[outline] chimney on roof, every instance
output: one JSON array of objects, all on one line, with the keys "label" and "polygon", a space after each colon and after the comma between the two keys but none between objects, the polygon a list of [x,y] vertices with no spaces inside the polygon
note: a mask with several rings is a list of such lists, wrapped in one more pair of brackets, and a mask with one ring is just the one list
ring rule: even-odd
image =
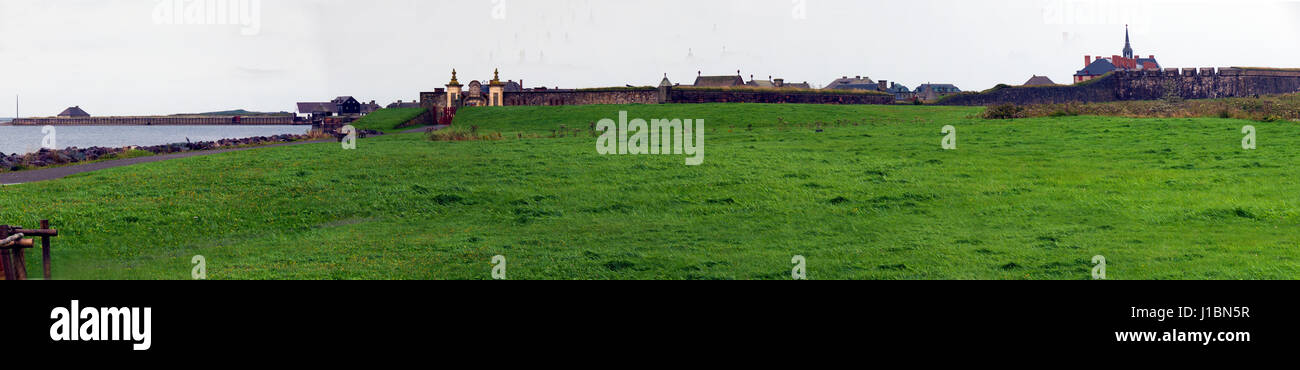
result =
[{"label": "chimney on roof", "polygon": [[1155,59],[1155,56],[1153,55],[1149,55],[1149,59]]},{"label": "chimney on roof", "polygon": [[1092,63],[1091,57],[1090,55],[1086,55],[1084,56],[1085,60],[1084,66],[1085,68],[1088,66]]}]

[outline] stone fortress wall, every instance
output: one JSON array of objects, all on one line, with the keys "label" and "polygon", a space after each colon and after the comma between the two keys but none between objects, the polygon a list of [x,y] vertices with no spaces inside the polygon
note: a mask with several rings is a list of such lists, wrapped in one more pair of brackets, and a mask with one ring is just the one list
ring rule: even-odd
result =
[{"label": "stone fortress wall", "polygon": [[1294,93],[1300,92],[1300,69],[1222,67],[1218,68],[1171,68],[1159,70],[1115,72],[1098,79],[1074,85],[1056,86],[1010,87],[975,93],[964,93],[951,96],[936,103],[942,105],[986,106],[1011,103],[1020,105],[1077,102],[1102,102],[1132,100],[1155,100],[1175,95],[1184,99],[1208,99]]},{"label": "stone fortress wall", "polygon": [[[580,90],[540,90],[503,93],[504,106],[552,106],[618,104],[658,104],[741,103],[836,104],[894,104],[894,95],[882,93],[835,92],[795,90],[731,89],[714,89],[682,87],[642,87],[635,88],[584,89]],[[446,92],[423,92],[421,96],[421,105],[436,112],[448,107]]]}]

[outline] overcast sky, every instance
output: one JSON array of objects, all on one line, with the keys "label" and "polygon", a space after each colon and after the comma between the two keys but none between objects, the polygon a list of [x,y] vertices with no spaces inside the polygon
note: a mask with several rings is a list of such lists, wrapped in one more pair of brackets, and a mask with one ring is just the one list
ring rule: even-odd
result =
[{"label": "overcast sky", "polygon": [[1139,55],[1156,55],[1164,67],[1274,66],[1300,67],[1300,1],[1278,1],[850,0],[208,0],[213,10],[246,3],[251,11],[240,17],[221,17],[191,5],[199,0],[182,0],[175,13],[175,0],[4,0],[0,2],[0,103],[0,116],[13,116],[15,95],[21,95],[22,116],[51,116],[74,104],[97,116],[201,112],[243,108],[258,111],[294,111],[296,101],[322,101],[344,94],[385,104],[446,85],[452,67],[460,70],[460,82],[490,79],[494,67],[500,67],[503,79],[524,80],[525,86],[575,87],[656,85],[665,72],[674,82],[691,84],[697,73],[781,78],[821,86],[840,76],[866,76],[915,86],[926,82],[953,83],[965,90],[982,90],[999,83],[1020,84],[1036,73],[1067,84],[1086,54],[1120,54],[1125,23],[1132,26],[1133,47]]}]

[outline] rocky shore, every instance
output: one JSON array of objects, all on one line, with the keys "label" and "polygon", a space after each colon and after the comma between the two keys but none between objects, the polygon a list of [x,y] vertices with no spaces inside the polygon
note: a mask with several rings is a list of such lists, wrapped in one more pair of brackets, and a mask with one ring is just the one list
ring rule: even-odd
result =
[{"label": "rocky shore", "polygon": [[126,153],[133,151],[141,151],[155,154],[164,154],[219,149],[242,146],[261,145],[292,142],[319,138],[318,136],[285,134],[281,135],[235,139],[225,139],[217,141],[191,142],[149,146],[137,146],[118,148],[93,147],[89,148],[70,148],[59,150],[42,149],[38,152],[23,154],[14,154],[6,155],[0,152],[0,172],[15,171],[70,164],[122,157]]}]

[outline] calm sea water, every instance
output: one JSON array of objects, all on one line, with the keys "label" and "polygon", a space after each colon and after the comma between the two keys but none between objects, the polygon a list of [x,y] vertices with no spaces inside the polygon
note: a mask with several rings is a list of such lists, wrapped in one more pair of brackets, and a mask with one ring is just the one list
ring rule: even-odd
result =
[{"label": "calm sea water", "polygon": [[[104,147],[147,146],[194,141],[214,141],[222,139],[232,139],[285,134],[306,134],[311,126],[56,126],[54,133],[55,145],[60,148],[74,147],[85,148],[97,146]],[[0,153],[13,154],[22,154],[39,151],[45,136],[40,126],[0,126]]]}]

